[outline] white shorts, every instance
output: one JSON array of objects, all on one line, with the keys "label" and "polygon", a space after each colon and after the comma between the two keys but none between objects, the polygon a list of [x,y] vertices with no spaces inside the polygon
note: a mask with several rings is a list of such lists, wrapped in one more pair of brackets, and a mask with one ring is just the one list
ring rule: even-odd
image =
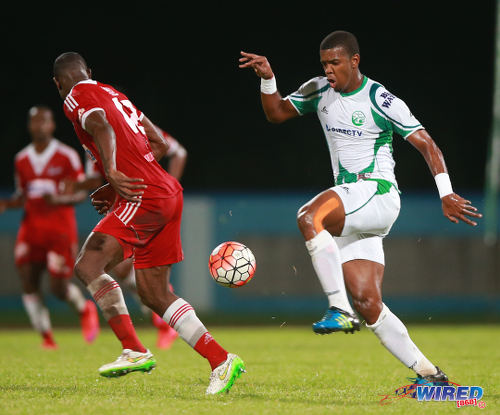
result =
[{"label": "white shorts", "polygon": [[378,182],[369,180],[361,180],[354,183],[348,183],[330,188],[337,193],[342,200],[346,216],[343,230],[341,236],[335,238],[341,254],[342,263],[357,259],[365,259],[384,264],[383,239],[389,232],[398,216],[400,208],[400,201],[399,194],[395,187],[391,186],[389,191],[384,193],[379,187]]}]

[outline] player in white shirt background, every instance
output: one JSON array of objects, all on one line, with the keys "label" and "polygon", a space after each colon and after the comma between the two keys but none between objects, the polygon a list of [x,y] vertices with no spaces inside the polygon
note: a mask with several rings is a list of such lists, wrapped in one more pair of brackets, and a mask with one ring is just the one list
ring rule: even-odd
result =
[{"label": "player in white shirt background", "polygon": [[359,320],[350,305],[346,290],[351,294],[354,307],[359,314],[385,347],[406,366],[414,370],[417,375],[416,383],[447,381],[447,376],[424,356],[411,339],[405,326],[382,301],[382,285],[384,270],[383,238],[388,234],[399,213],[400,206],[399,191],[394,174],[394,161],[392,157],[392,135],[394,131],[413,145],[423,156],[436,182],[442,203],[443,215],[456,224],[461,221],[473,226],[477,225],[471,218],[481,218],[476,208],[453,191],[442,152],[428,133],[412,114],[404,102],[389,92],[381,85],[363,75],[359,70],[360,54],[357,39],[352,33],[338,30],[326,36],[320,44],[320,59],[325,75],[312,79],[301,86],[298,91],[283,99],[277,88],[275,76],[266,57],[241,51],[239,68],[252,68],[261,80],[261,101],[266,118],[273,123],[279,123],[310,112],[316,112],[324,131],[330,152],[335,181],[335,186],[322,192],[299,209],[297,219],[315,270],[329,303],[329,308],[321,320],[312,324],[315,333],[326,334],[337,331],[352,332],[359,329]]}]

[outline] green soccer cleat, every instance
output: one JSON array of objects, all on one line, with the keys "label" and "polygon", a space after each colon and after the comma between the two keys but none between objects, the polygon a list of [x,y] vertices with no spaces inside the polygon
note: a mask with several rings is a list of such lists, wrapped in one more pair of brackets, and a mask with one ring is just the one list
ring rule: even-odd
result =
[{"label": "green soccer cleat", "polygon": [[213,370],[211,374],[208,387],[206,391],[206,395],[218,394],[230,390],[235,380],[240,377],[242,373],[246,372],[244,364],[241,358],[234,354],[229,353],[226,360]]},{"label": "green soccer cleat", "polygon": [[145,353],[138,352],[128,349],[124,349],[121,355],[113,362],[102,366],[98,369],[101,376],[108,377],[119,377],[135,371],[149,372],[156,367],[156,361],[148,349]]}]

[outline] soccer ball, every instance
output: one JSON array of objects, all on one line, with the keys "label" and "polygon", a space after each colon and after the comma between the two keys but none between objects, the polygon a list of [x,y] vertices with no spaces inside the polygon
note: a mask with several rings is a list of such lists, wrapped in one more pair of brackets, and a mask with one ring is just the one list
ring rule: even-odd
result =
[{"label": "soccer ball", "polygon": [[209,258],[208,266],[211,275],[216,282],[224,286],[233,288],[242,286],[249,282],[254,275],[256,268],[256,263],[255,258],[251,250],[240,242],[228,241],[217,246],[212,252]]}]

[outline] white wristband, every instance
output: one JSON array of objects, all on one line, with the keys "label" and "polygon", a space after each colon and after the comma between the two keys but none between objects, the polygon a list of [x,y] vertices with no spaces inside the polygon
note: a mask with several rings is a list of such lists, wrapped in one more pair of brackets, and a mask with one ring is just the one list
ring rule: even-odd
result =
[{"label": "white wristband", "polygon": [[267,79],[261,78],[261,84],[260,89],[262,93],[267,94],[273,94],[278,91],[277,90],[277,86],[275,77],[273,76],[271,79]]},{"label": "white wristband", "polygon": [[439,194],[440,198],[444,198],[443,197],[453,193],[453,191],[450,179],[448,174],[446,173],[439,173],[434,177]]}]

